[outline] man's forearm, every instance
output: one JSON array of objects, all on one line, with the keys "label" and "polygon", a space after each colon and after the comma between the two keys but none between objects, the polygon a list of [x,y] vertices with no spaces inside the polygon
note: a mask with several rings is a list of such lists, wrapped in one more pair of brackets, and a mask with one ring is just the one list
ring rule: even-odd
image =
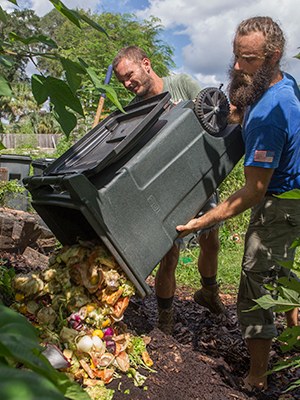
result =
[{"label": "man's forearm", "polygon": [[176,230],[180,231],[189,230],[186,234],[190,232],[195,232],[201,229],[204,229],[231,218],[241,213],[250,208],[259,202],[263,198],[263,193],[254,192],[245,186],[220,203],[216,208],[209,211],[199,218],[190,220],[185,226],[184,225],[185,229],[181,229],[179,225]]},{"label": "man's forearm", "polygon": [[206,228],[208,227],[226,220],[231,218],[243,212],[259,202],[261,198],[261,196],[251,194],[247,188],[243,187],[221,203],[215,208],[206,213],[202,218]]}]

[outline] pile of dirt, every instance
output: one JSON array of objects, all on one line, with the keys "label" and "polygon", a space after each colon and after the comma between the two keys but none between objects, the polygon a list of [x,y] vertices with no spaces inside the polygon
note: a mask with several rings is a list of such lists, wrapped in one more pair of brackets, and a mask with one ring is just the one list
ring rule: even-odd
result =
[{"label": "pile of dirt", "polygon": [[[244,399],[270,400],[293,399],[300,399],[300,389],[296,389],[286,394],[282,394],[292,383],[300,378],[300,371],[283,370],[269,376],[269,389],[263,392],[255,391],[250,393],[243,386],[243,379],[249,368],[250,358],[246,344],[242,338],[236,315],[236,299],[230,295],[221,295],[229,316],[216,316],[193,301],[193,294],[189,288],[177,288],[174,299],[174,306],[175,328],[173,336],[167,336],[155,328],[157,316],[155,294],[143,300],[136,297],[132,298],[124,316],[124,321],[128,327],[139,335],[144,334],[151,337],[152,341],[148,347],[148,351],[154,362],[154,367],[158,373],[151,374],[146,382],[147,390],[132,387],[124,376],[121,386],[117,380],[108,386],[115,389],[114,399],[144,400],[149,399],[195,400]],[[270,355],[270,368],[284,356],[279,348],[280,344],[275,339]],[[279,334],[284,330],[284,315],[279,313],[275,318]],[[148,281],[149,286],[154,288],[154,279],[149,276]],[[123,393],[126,389],[130,390],[129,395]]]},{"label": "pile of dirt", "polygon": [[[153,367],[157,373],[150,373],[145,383],[146,389],[134,387],[131,382],[127,377],[122,378],[122,384],[116,380],[107,386],[115,390],[113,400],[130,399],[138,400],[147,399],[151,400],[155,399],[164,400],[203,399],[207,400],[244,399],[256,399],[240,391],[239,388],[233,387],[224,380],[220,371],[226,371],[227,367],[221,359],[215,360],[202,354],[194,352],[190,345],[184,345],[179,343],[176,339],[171,336],[165,336],[161,331],[156,328],[150,332],[151,342],[147,349],[154,363]],[[140,370],[141,373],[148,375],[144,371]]]}]

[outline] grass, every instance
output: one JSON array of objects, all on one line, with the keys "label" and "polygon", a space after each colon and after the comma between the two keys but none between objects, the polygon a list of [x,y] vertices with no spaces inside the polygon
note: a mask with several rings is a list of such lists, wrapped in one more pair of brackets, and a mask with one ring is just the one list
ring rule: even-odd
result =
[{"label": "grass", "polygon": [[[244,248],[244,242],[243,237],[241,243],[236,243],[230,234],[228,237],[229,232],[225,225],[220,231],[220,236],[221,248],[219,254],[217,279],[220,286],[221,292],[234,296],[237,295],[241,269],[241,265]],[[200,275],[198,271],[197,264],[200,249],[199,245],[193,248],[186,248],[181,251],[178,265],[175,273],[177,286],[183,286],[191,288],[194,291],[199,289],[200,285]],[[296,250],[295,261],[300,262],[300,246]],[[294,271],[299,277],[300,279],[300,271]],[[157,266],[153,273],[154,276],[158,268]]]},{"label": "grass", "polygon": [[[242,239],[242,243],[235,243],[229,238],[227,245],[221,244],[221,248],[219,253],[218,272],[217,278],[221,291],[232,295],[236,295],[238,290],[244,246],[244,242]],[[187,286],[195,290],[199,289],[200,285],[200,275],[197,266],[197,262],[200,249],[198,246],[193,249],[186,249],[181,252],[179,263],[176,270],[176,281],[178,286]],[[296,251],[295,261],[300,262],[300,248],[298,247]],[[294,271],[299,276],[300,278],[300,271]]]},{"label": "grass", "polygon": [[[229,243],[225,246],[221,244],[221,248],[219,253],[218,272],[217,281],[220,283],[222,292],[234,295],[238,294],[237,293],[241,267],[241,263],[243,252],[243,243],[235,243],[234,240],[229,238]],[[176,281],[178,286],[187,286],[195,290],[199,289],[200,285],[200,275],[198,271],[197,264],[200,249],[198,245],[195,249],[186,249],[181,252],[180,259],[176,271]]]},{"label": "grass", "polygon": [[[218,267],[218,274],[217,278],[218,282],[221,286],[221,291],[233,295],[237,294],[239,280],[241,268],[241,262],[243,254],[244,242],[238,243],[234,239],[225,225],[220,231],[219,235],[221,246],[219,254]],[[186,286],[194,290],[200,289],[200,275],[198,271],[197,265],[200,249],[198,245],[192,248],[186,248],[181,251],[178,265],[175,272],[177,285],[180,286]],[[157,266],[153,273],[154,276],[158,268]]]}]

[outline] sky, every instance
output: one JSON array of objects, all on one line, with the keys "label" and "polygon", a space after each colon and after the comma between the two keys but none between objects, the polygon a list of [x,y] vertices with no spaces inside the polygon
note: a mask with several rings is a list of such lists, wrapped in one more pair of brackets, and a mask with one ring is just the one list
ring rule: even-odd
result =
[{"label": "sky", "polygon": [[[232,61],[232,43],[237,25],[243,20],[255,16],[269,16],[279,24],[285,34],[286,42],[286,50],[282,63],[282,70],[291,73],[300,84],[300,60],[293,58],[299,51],[300,42],[299,5],[299,0],[190,0],[64,0],[63,3],[69,8],[84,8],[92,11],[101,10],[135,14],[140,20],[147,19],[152,15],[159,18],[165,29],[161,38],[174,48],[174,60],[177,67],[173,72],[177,73],[182,72],[188,73],[198,80],[203,87],[213,86],[218,87],[222,82],[226,88],[228,68]],[[19,6],[34,9],[37,15],[42,16],[54,8],[49,0],[17,0]],[[6,10],[13,10],[13,5],[5,0],[0,0],[1,7]]]}]

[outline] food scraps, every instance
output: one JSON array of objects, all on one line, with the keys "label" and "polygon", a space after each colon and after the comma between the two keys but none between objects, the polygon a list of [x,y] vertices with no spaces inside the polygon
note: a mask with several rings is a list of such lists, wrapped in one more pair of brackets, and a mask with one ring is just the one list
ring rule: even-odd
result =
[{"label": "food scraps", "polygon": [[47,270],[15,275],[12,281],[12,288],[16,294],[14,303],[11,307],[25,315],[30,322],[37,328],[40,342],[46,349],[43,353],[53,367],[66,373],[71,380],[77,381],[84,386],[92,399],[112,399],[113,392],[106,389],[104,385],[109,383],[121,373],[125,373],[133,378],[134,385],[142,386],[147,378],[138,372],[137,368],[141,366],[151,371],[152,362],[146,349],[145,341],[140,337],[136,337],[127,331],[126,325],[121,322],[124,312],[128,306],[130,297],[135,293],[134,285],[129,281],[120,267],[106,248],[102,245],[91,246],[90,242],[82,242],[71,246],[64,246],[60,249],[53,252],[49,259],[49,265]]}]

